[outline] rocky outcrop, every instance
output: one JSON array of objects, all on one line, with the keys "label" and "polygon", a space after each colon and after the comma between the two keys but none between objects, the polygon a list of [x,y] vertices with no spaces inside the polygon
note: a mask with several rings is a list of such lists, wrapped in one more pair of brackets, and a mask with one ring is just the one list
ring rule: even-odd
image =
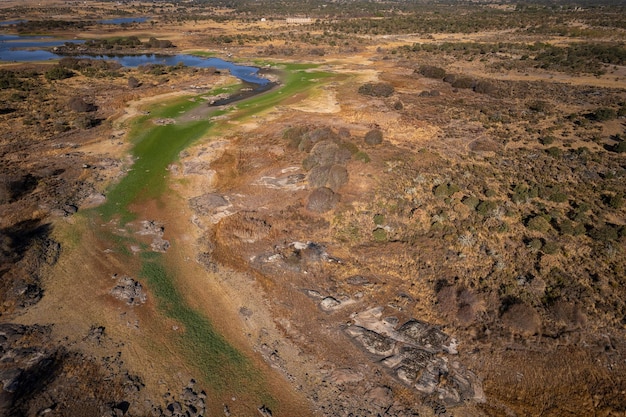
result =
[{"label": "rocky outcrop", "polygon": [[142,284],[127,276],[116,277],[116,275],[112,277],[117,279],[117,284],[111,291],[111,295],[129,305],[140,305],[146,302],[147,295],[143,289]]},{"label": "rocky outcrop", "polygon": [[0,279],[0,315],[22,309],[37,303],[43,295],[43,290],[40,284],[40,271],[42,267],[55,264],[59,256],[61,249],[60,244],[49,237],[51,230],[50,224],[43,224],[38,220],[30,220],[16,224],[11,227],[0,230]]},{"label": "rocky outcrop", "polygon": [[457,406],[467,401],[484,402],[485,398],[481,383],[475,374],[463,366],[457,359],[457,341],[436,326],[419,320],[410,320],[399,326],[392,320],[382,318],[382,307],[376,307],[353,315],[353,325],[346,329],[347,334],[360,346],[374,357],[376,361],[393,372],[400,381],[427,397],[433,397],[447,406]]},{"label": "rocky outcrop", "polygon": [[[129,409],[133,409],[143,415],[144,405],[138,402],[138,392],[144,388],[140,379],[122,370],[119,356],[97,359],[67,348],[52,340],[52,328],[48,326],[2,323],[0,327],[0,416],[17,416],[56,415],[61,416],[82,415],[117,416],[126,414]],[[85,339],[87,343],[97,343],[105,337],[103,326],[92,329]]]}]

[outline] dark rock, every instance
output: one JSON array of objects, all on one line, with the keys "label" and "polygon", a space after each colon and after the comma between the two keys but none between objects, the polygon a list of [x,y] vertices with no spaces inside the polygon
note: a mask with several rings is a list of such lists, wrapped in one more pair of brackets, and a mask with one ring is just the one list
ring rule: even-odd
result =
[{"label": "dark rock", "polygon": [[261,416],[266,417],[272,417],[272,413],[270,409],[267,406],[263,405],[262,406],[258,408],[258,410]]},{"label": "dark rock", "polygon": [[199,214],[204,215],[208,214],[214,211],[216,208],[223,207],[230,205],[230,204],[226,198],[218,194],[212,193],[208,193],[189,199],[189,205],[193,210]]},{"label": "dark rock", "polygon": [[340,199],[339,194],[335,193],[330,189],[325,187],[321,187],[314,190],[309,196],[307,204],[307,209],[311,211],[322,213],[329,211],[334,208]]}]

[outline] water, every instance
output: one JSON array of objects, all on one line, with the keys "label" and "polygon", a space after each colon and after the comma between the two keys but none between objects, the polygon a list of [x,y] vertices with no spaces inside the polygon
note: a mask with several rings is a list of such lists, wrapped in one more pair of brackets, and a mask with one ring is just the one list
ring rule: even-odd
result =
[{"label": "water", "polygon": [[234,76],[246,82],[261,85],[266,85],[270,81],[257,75],[260,69],[253,67],[237,65],[231,62],[216,58],[206,58],[183,54],[173,55],[142,54],[144,55],[119,55],[81,56],[78,58],[91,58],[108,60],[117,62],[126,67],[135,67],[148,64],[160,64],[168,66],[174,66],[181,63],[186,66],[204,68],[213,67],[220,70],[228,70]]},{"label": "water", "polygon": [[20,23],[27,22],[27,20],[13,20],[9,21],[4,21],[0,22],[0,27],[2,26],[6,26],[15,25]]},{"label": "water", "polygon": [[[239,65],[217,58],[206,58],[189,55],[166,55],[144,54],[142,55],[101,55],[97,56],[83,55],[76,58],[84,58],[108,60],[117,62],[126,67],[135,67],[148,64],[160,64],[168,66],[173,66],[181,63],[187,66],[204,68],[211,67],[221,70],[227,70],[234,76],[243,81],[263,86],[268,84],[269,80],[258,76],[259,68]],[[0,61],[29,62],[64,58],[63,56],[40,48],[50,48],[63,45],[67,42],[76,43],[82,43],[82,40],[54,40],[48,37],[34,36],[0,35]]]},{"label": "water", "polygon": [[68,40],[55,40],[49,37],[43,36],[29,36],[3,35],[0,35],[0,61],[28,62],[55,59],[59,59],[60,56],[41,48],[50,48],[63,45],[67,42],[78,43],[85,42],[80,40],[66,41]]},{"label": "water", "polygon": [[[104,24],[113,24],[111,25],[130,23],[143,23],[147,21],[150,17],[126,17],[122,18],[118,18],[106,19],[98,20],[97,23]],[[4,21],[0,22],[0,26],[6,26],[15,25],[21,23],[28,22],[28,20],[19,19],[21,20],[16,20]]]}]

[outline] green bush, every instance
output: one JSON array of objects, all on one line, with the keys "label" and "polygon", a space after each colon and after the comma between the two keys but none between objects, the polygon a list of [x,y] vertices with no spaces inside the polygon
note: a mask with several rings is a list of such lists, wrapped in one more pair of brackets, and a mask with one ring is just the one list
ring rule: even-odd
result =
[{"label": "green bush", "polygon": [[565,235],[573,235],[574,233],[574,225],[572,221],[568,219],[564,219],[559,223],[558,224],[558,230],[560,234]]},{"label": "green bush", "polygon": [[623,206],[624,202],[624,197],[620,194],[616,194],[614,195],[609,197],[608,201],[608,205],[612,208],[615,209],[619,209]]},{"label": "green bush", "polygon": [[498,208],[498,204],[494,201],[488,200],[484,200],[486,201],[481,201],[476,208],[477,212],[482,215],[484,216],[488,216]]},{"label": "green bush", "polygon": [[542,215],[537,215],[537,216],[529,218],[526,223],[526,227],[531,230],[540,232],[544,233],[548,232],[551,228],[550,224]]},{"label": "green bush", "polygon": [[615,144],[612,148],[613,151],[619,153],[626,153],[626,141],[620,141],[619,143]]},{"label": "green bush", "polygon": [[541,248],[542,251],[546,254],[556,254],[559,249],[559,245],[552,241],[546,241]]},{"label": "green bush", "polygon": [[600,241],[608,241],[617,240],[619,236],[618,232],[618,228],[612,225],[606,224],[600,226],[592,228],[588,233],[588,234],[592,239]]},{"label": "green bush", "polygon": [[448,185],[446,184],[440,184],[433,189],[433,194],[437,197],[444,198],[442,197],[447,197],[449,194]]},{"label": "green bush", "polygon": [[480,199],[474,196],[465,196],[467,197],[463,198],[462,203],[471,209],[476,209],[477,207],[480,203]]},{"label": "green bush", "polygon": [[530,250],[534,252],[539,252],[537,251],[541,250],[543,245],[541,240],[536,238],[531,240],[527,243],[527,246]]},{"label": "green bush", "polygon": [[383,242],[387,240],[387,234],[386,230],[381,228],[378,228],[373,231],[373,238],[378,242]]},{"label": "green bush", "polygon": [[607,121],[615,119],[617,117],[617,113],[614,109],[610,108],[599,108],[594,111],[594,112],[590,114],[590,118],[596,121],[602,122],[603,121]]},{"label": "green bush", "polygon": [[74,74],[74,72],[66,68],[60,66],[56,66],[51,69],[45,73],[45,78],[49,80],[57,80],[66,79],[72,77]]},{"label": "green bush", "polygon": [[551,147],[547,149],[546,148],[546,153],[551,156],[555,158],[557,158],[561,156],[562,152],[560,148],[556,147]]},{"label": "green bush", "polygon": [[365,163],[369,163],[371,160],[369,156],[366,152],[360,151],[354,155],[355,160],[357,160]]}]

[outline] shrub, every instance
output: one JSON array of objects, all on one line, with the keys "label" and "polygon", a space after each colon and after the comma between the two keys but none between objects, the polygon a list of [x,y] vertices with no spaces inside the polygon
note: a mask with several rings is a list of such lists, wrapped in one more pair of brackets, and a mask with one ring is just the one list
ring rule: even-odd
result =
[{"label": "shrub", "polygon": [[531,239],[527,244],[527,248],[531,251],[533,252],[537,252],[542,249],[543,244],[541,240],[536,238],[535,239]]},{"label": "shrub", "polygon": [[623,196],[620,194],[614,194],[616,195],[609,196],[607,200],[607,202],[608,206],[614,209],[619,209],[623,206],[624,200]]},{"label": "shrub", "polygon": [[611,149],[613,152],[622,153],[626,153],[626,141],[620,141],[620,142],[614,145]]},{"label": "shrub", "polygon": [[599,108],[594,111],[594,112],[590,114],[590,118],[593,120],[601,122],[603,121],[607,121],[615,119],[617,117],[617,113],[614,109],[610,108]]},{"label": "shrub", "polygon": [[366,163],[369,163],[371,160],[369,156],[366,152],[360,151],[359,151],[354,156],[356,160]]},{"label": "shrub", "polygon": [[445,70],[439,67],[434,66],[430,65],[421,65],[418,71],[422,76],[429,78],[439,79],[443,79],[446,75],[446,74]]},{"label": "shrub", "polygon": [[452,84],[457,80],[458,76],[454,74],[447,74],[443,79],[443,81],[447,83]]},{"label": "shrub", "polygon": [[498,207],[498,204],[494,201],[488,200],[484,200],[486,201],[481,201],[476,208],[477,212],[484,216],[487,216],[494,212]]},{"label": "shrub", "polygon": [[305,135],[310,129],[308,126],[297,126],[291,127],[286,129],[283,133],[282,138],[288,141],[288,147],[292,148],[299,149],[301,142]]},{"label": "shrub", "polygon": [[366,133],[366,134],[364,138],[366,144],[371,145],[377,145],[381,143],[382,143],[383,137],[382,131],[379,129],[373,129]]},{"label": "shrub", "polygon": [[433,189],[433,193],[436,197],[440,197],[441,198],[446,197],[449,195],[449,191],[448,186],[447,184],[440,184]]},{"label": "shrub", "polygon": [[66,68],[60,66],[56,66],[45,73],[45,78],[52,81],[53,80],[57,80],[66,79],[71,77],[75,74],[70,70]]},{"label": "shrub", "polygon": [[350,159],[351,155],[349,151],[341,148],[336,143],[329,140],[324,140],[319,142],[318,142],[311,148],[309,158],[312,159],[313,165],[331,165],[335,163],[343,163]]},{"label": "shrub", "polygon": [[573,235],[574,233],[574,226],[572,221],[568,219],[563,219],[558,225],[558,230],[560,234],[567,235]]},{"label": "shrub", "polygon": [[541,100],[537,100],[532,102],[528,104],[528,106],[531,111],[544,113],[548,111],[550,106],[548,102]]},{"label": "shrub", "polygon": [[469,89],[474,87],[475,83],[474,79],[473,79],[469,77],[459,77],[450,85],[455,88],[460,88]]},{"label": "shrub", "polygon": [[387,233],[385,229],[381,228],[378,228],[373,231],[373,236],[375,241],[376,240],[378,242],[383,242],[387,240]]},{"label": "shrub", "polygon": [[539,142],[543,145],[549,145],[553,143],[556,137],[548,135],[547,136],[543,136],[539,138]]},{"label": "shrub", "polygon": [[538,215],[530,218],[525,225],[528,229],[544,233],[548,232],[551,228],[550,224],[542,215]]},{"label": "shrub", "polygon": [[551,194],[550,194],[548,199],[551,201],[559,203],[567,202],[568,200],[568,195],[563,192],[560,191],[556,191]]},{"label": "shrub", "polygon": [[551,147],[546,149],[546,153],[551,156],[555,158],[557,158],[561,156],[562,152],[560,148],[556,147]]},{"label": "shrub", "polygon": [[521,303],[517,303],[507,307],[502,315],[502,321],[510,330],[516,333],[527,336],[533,335],[537,333],[541,330],[541,318],[537,312],[531,306]]},{"label": "shrub", "polygon": [[493,94],[497,91],[497,89],[495,85],[489,81],[483,80],[477,82],[476,83],[473,88],[475,92],[488,95]]},{"label": "shrub", "polygon": [[480,203],[480,201],[477,197],[473,196],[466,196],[462,201],[462,203],[471,209],[476,209],[477,207]]},{"label": "shrub", "polygon": [[608,224],[605,224],[598,227],[594,227],[587,233],[592,239],[602,241],[606,241],[617,240],[619,236],[618,232],[618,228]]},{"label": "shrub", "polygon": [[558,251],[559,247],[555,242],[551,241],[546,241],[543,245],[541,249],[545,254],[554,254]]}]

